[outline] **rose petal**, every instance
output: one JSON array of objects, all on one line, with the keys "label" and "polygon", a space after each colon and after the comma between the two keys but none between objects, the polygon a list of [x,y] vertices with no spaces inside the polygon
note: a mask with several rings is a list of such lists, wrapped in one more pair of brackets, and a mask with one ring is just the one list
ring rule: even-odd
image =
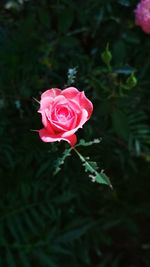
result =
[{"label": "rose petal", "polygon": [[62,91],[61,95],[65,96],[67,99],[71,99],[73,103],[74,102],[79,108],[79,105],[81,110],[81,107],[87,110],[88,112],[88,119],[89,119],[93,111],[93,105],[91,101],[86,97],[84,92],[83,91],[81,92],[76,89],[77,88],[71,87],[70,87],[66,88],[66,89]]},{"label": "rose petal", "polygon": [[42,116],[42,122],[44,126],[50,133],[54,134],[54,130],[50,122],[47,117],[46,112],[46,110],[42,112],[40,112]]},{"label": "rose petal", "polygon": [[67,137],[62,137],[62,135],[60,134],[56,135],[52,135],[44,128],[40,130],[39,131],[39,135],[42,141],[45,142],[53,142],[58,141],[60,142],[62,140],[66,141],[72,146],[74,146],[76,144],[77,140],[77,138],[75,134],[72,135]]},{"label": "rose petal", "polygon": [[87,110],[88,114],[87,120],[88,119],[90,118],[93,111],[93,105],[91,101],[86,97],[84,92],[81,92],[80,96],[80,100],[81,110],[83,108]]},{"label": "rose petal", "polygon": [[63,105],[68,103],[68,100],[62,95],[57,96],[54,100],[52,109],[53,107],[53,109],[58,105]]},{"label": "rose petal", "polygon": [[62,89],[61,95],[65,96],[67,99],[74,99],[80,92],[74,87],[69,87],[67,88],[63,90]]},{"label": "rose petal", "polygon": [[59,95],[61,94],[62,90],[57,88],[54,88],[46,90],[43,94],[42,92],[41,99],[41,100],[46,97],[54,98]]},{"label": "rose petal", "polygon": [[51,88],[53,89],[49,89],[42,94],[41,96],[40,107],[39,112],[44,109],[49,107],[50,105],[54,100],[57,96],[61,94],[61,90],[56,88]]},{"label": "rose petal", "polygon": [[69,131],[62,133],[62,136],[65,137],[66,137],[73,134],[80,128],[82,128],[83,124],[87,121],[88,112],[84,109],[83,108],[82,113],[79,123],[77,123],[77,127],[74,128]]},{"label": "rose petal", "polygon": [[[50,109],[50,112],[49,110],[45,110],[45,112],[47,120],[51,126],[54,132],[56,132],[56,134],[62,132],[66,131],[66,129],[57,121],[53,120],[53,115]],[[45,124],[44,125],[45,127]]]},{"label": "rose petal", "polygon": [[68,100],[68,104],[71,109],[76,113],[81,113],[81,107],[79,101],[78,102],[73,99],[69,99],[71,100]]},{"label": "rose petal", "polygon": [[40,109],[37,111],[40,112],[45,109],[49,108],[52,103],[53,103],[54,99],[51,97],[43,97],[45,98],[41,99],[40,104]]},{"label": "rose petal", "polygon": [[76,120],[76,116],[74,119],[74,117],[69,120],[63,123],[63,122],[54,121],[54,120],[51,122],[53,126],[56,130],[57,131],[59,131],[60,129],[61,132],[64,131],[62,132],[67,131],[68,131],[76,126],[74,126],[74,121]]}]

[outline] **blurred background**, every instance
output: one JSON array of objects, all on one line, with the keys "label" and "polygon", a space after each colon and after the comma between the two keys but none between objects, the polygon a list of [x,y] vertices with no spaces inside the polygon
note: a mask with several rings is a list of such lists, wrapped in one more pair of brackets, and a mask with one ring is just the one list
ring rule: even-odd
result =
[{"label": "blurred background", "polygon": [[[135,25],[134,10],[138,2],[133,0],[89,0],[85,1],[73,0],[10,0],[0,2],[0,138],[1,142],[0,151],[0,266],[9,267],[122,267],[150,267],[150,232],[149,228],[150,216],[150,79],[149,73],[150,65],[150,38],[140,28]],[[78,157],[72,152],[71,156],[66,159],[59,172],[54,175],[64,151],[69,145],[64,142],[50,144],[41,142],[37,133],[30,130],[42,128],[41,118],[37,112],[38,104],[33,98],[39,99],[42,92],[49,88],[57,87],[62,89],[70,85],[85,91],[86,96],[94,103],[94,112],[92,118],[86,124],[83,129],[78,131],[78,140],[83,139],[90,141],[96,138],[102,138],[100,144],[78,148],[84,157],[89,156],[109,176],[114,189],[92,182],[85,171]]]}]

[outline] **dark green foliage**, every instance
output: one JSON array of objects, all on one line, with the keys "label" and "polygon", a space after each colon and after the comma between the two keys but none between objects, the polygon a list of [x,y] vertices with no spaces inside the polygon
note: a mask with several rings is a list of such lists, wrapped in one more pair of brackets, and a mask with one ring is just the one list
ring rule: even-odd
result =
[{"label": "dark green foliage", "polygon": [[[7,0],[0,3],[0,110],[1,114],[0,127],[0,197],[0,267],[104,267],[150,267],[150,237],[149,233],[150,207],[149,195],[150,189],[150,181],[149,177],[150,169],[150,80],[149,74],[150,60],[150,37],[134,24],[134,10],[138,1],[124,0],[89,0],[85,1],[51,0]],[[41,142],[37,133],[31,130],[42,128],[41,119],[37,112],[38,104],[33,98],[39,100],[41,92],[52,87],[64,88],[72,85],[84,91],[94,105],[94,112],[90,120],[78,134],[77,154],[65,142],[49,144]],[[113,189],[107,186],[92,182],[93,174],[98,182],[108,181],[103,169],[110,179]]]}]

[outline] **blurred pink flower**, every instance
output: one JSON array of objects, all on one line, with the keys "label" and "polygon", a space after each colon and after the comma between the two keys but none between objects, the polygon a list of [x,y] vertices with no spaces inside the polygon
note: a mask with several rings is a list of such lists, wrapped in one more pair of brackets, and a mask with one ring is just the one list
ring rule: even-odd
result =
[{"label": "blurred pink flower", "polygon": [[141,1],[137,6],[135,10],[135,21],[136,25],[138,25],[142,28],[145,33],[150,33],[150,0],[141,0]]}]

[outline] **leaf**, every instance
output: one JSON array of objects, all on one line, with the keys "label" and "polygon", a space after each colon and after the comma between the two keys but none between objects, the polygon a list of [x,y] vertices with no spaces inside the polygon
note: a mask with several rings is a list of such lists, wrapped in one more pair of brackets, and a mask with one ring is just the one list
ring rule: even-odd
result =
[{"label": "leaf", "polygon": [[142,120],[142,123],[144,119],[145,121],[147,118],[146,114],[144,112],[140,111],[139,112],[133,113],[130,114],[129,117],[130,115],[129,121],[130,125],[132,123],[137,125],[138,124],[139,126],[139,122],[140,124]]},{"label": "leaf", "polygon": [[97,144],[101,142],[101,139],[95,139],[92,141],[87,142],[83,139],[79,140],[81,141],[76,145],[76,147],[79,146],[90,146],[94,144]]},{"label": "leaf", "polygon": [[124,66],[119,68],[113,69],[113,73],[114,72],[118,74],[129,75],[135,72],[135,69],[129,66]]},{"label": "leaf", "polygon": [[13,216],[10,220],[10,218],[7,220],[6,221],[7,225],[6,223],[7,227],[7,229],[10,234],[11,232],[12,238],[13,236],[13,241],[17,240],[20,241],[21,240],[20,233],[17,226],[16,226],[14,221],[14,217]]},{"label": "leaf", "polygon": [[127,115],[125,113],[118,109],[115,109],[113,113],[112,114],[112,120],[113,128],[117,135],[121,137],[126,140],[128,140],[129,134],[130,132],[128,119]]},{"label": "leaf", "polygon": [[96,170],[98,169],[97,163],[92,161],[93,162],[89,161],[80,154],[79,151],[74,148],[74,150],[77,154],[82,162],[83,165],[85,169],[85,171],[90,173],[89,176],[91,179],[92,177],[92,181],[95,182],[102,184],[105,184],[110,186],[111,189],[112,187],[112,186],[108,177],[103,173],[103,169],[100,173]]},{"label": "leaf", "polygon": [[52,246],[51,251],[60,255],[63,254],[61,255],[71,256],[74,254],[70,251],[68,250],[70,249],[65,249],[63,245],[62,247],[60,243],[60,245],[56,244],[57,245],[53,245],[53,248]]},{"label": "leaf", "polygon": [[21,262],[21,266],[24,267],[31,267],[30,263],[27,256],[24,252],[21,251],[19,254],[19,257]]},{"label": "leaf", "polygon": [[91,171],[92,173],[93,169],[97,170],[98,168],[97,163],[92,161],[88,161],[88,164],[84,163],[86,164],[83,163],[84,167],[85,165],[85,170],[86,172]]},{"label": "leaf", "polygon": [[73,22],[74,17],[74,13],[72,9],[66,9],[68,10],[64,10],[59,14],[58,15],[58,27],[61,33],[62,32],[64,33],[68,31],[71,26]]},{"label": "leaf", "polygon": [[15,259],[13,255],[9,249],[7,249],[6,256],[6,260],[8,265],[6,266],[9,267],[17,267],[16,262],[15,264]]},{"label": "leaf", "polygon": [[50,170],[51,164],[51,160],[46,160],[46,161],[42,163],[36,174],[37,179],[38,178],[42,176],[40,175],[43,175],[49,168]]},{"label": "leaf", "polygon": [[145,144],[149,144],[150,142],[150,129],[149,125],[146,124],[148,119],[145,113],[141,111],[138,112],[129,114],[128,116],[129,120],[130,134],[128,142],[128,146],[130,151],[135,152],[137,156],[140,156],[142,154],[143,150],[143,145]]},{"label": "leaf", "polygon": [[44,223],[41,217],[40,211],[39,213],[34,207],[30,212],[31,216],[31,218],[33,218],[37,226],[41,227],[41,230],[44,226]]},{"label": "leaf", "polygon": [[89,224],[81,226],[81,227],[74,229],[73,229],[70,231],[68,231],[62,235],[58,237],[55,241],[57,243],[65,243],[75,241],[73,240],[77,239],[83,235],[93,226],[94,226],[94,223],[89,223]]},{"label": "leaf", "polygon": [[132,33],[132,34],[128,32],[129,33],[124,33],[122,36],[125,41],[130,44],[137,45],[141,44],[140,43],[140,39],[137,34],[136,36],[136,33]]},{"label": "leaf", "polygon": [[[6,226],[2,223],[0,223],[0,246],[3,246],[6,242],[5,237],[4,226]],[[1,267],[1,263],[0,265]]]},{"label": "leaf", "polygon": [[[20,239],[21,240],[24,242],[27,242],[28,237],[27,236],[27,230],[25,229],[24,228],[22,221],[20,216],[14,216],[7,221],[10,221],[12,225],[12,226],[14,229],[15,232],[16,230],[19,235]],[[18,238],[15,240],[19,240],[19,238]],[[12,223],[11,221],[12,218]]]},{"label": "leaf", "polygon": [[48,267],[59,267],[56,263],[52,258],[52,256],[47,254],[48,253],[41,251],[43,250],[37,250],[35,254],[34,254],[37,260],[38,257],[39,262],[40,260],[41,266]]},{"label": "leaf", "polygon": [[69,86],[74,83],[75,83],[75,81],[77,73],[77,68],[75,67],[73,68],[69,68],[68,71],[68,77],[66,78],[68,78],[67,82],[67,86]]},{"label": "leaf", "polygon": [[37,227],[35,225],[29,213],[28,212],[24,212],[24,220],[26,224],[26,226],[27,226],[29,231],[34,235],[37,235],[38,233]]},{"label": "leaf", "polygon": [[140,156],[141,152],[141,148],[140,143],[138,140],[135,140],[135,149],[137,156]]},{"label": "leaf", "polygon": [[115,42],[113,49],[113,58],[115,62],[116,65],[120,65],[120,62],[122,66],[122,62],[123,63],[126,56],[126,46],[125,42],[121,39],[119,39],[119,40]]},{"label": "leaf", "polygon": [[71,153],[71,147],[70,149],[66,149],[63,153],[62,157],[61,158],[57,158],[59,159],[55,162],[55,172],[54,170],[53,175],[55,175],[60,171],[62,166],[64,163],[66,158],[70,156],[71,155],[70,151]]},{"label": "leaf", "polygon": [[130,6],[131,4],[130,0],[118,0],[118,3],[126,7]]}]

